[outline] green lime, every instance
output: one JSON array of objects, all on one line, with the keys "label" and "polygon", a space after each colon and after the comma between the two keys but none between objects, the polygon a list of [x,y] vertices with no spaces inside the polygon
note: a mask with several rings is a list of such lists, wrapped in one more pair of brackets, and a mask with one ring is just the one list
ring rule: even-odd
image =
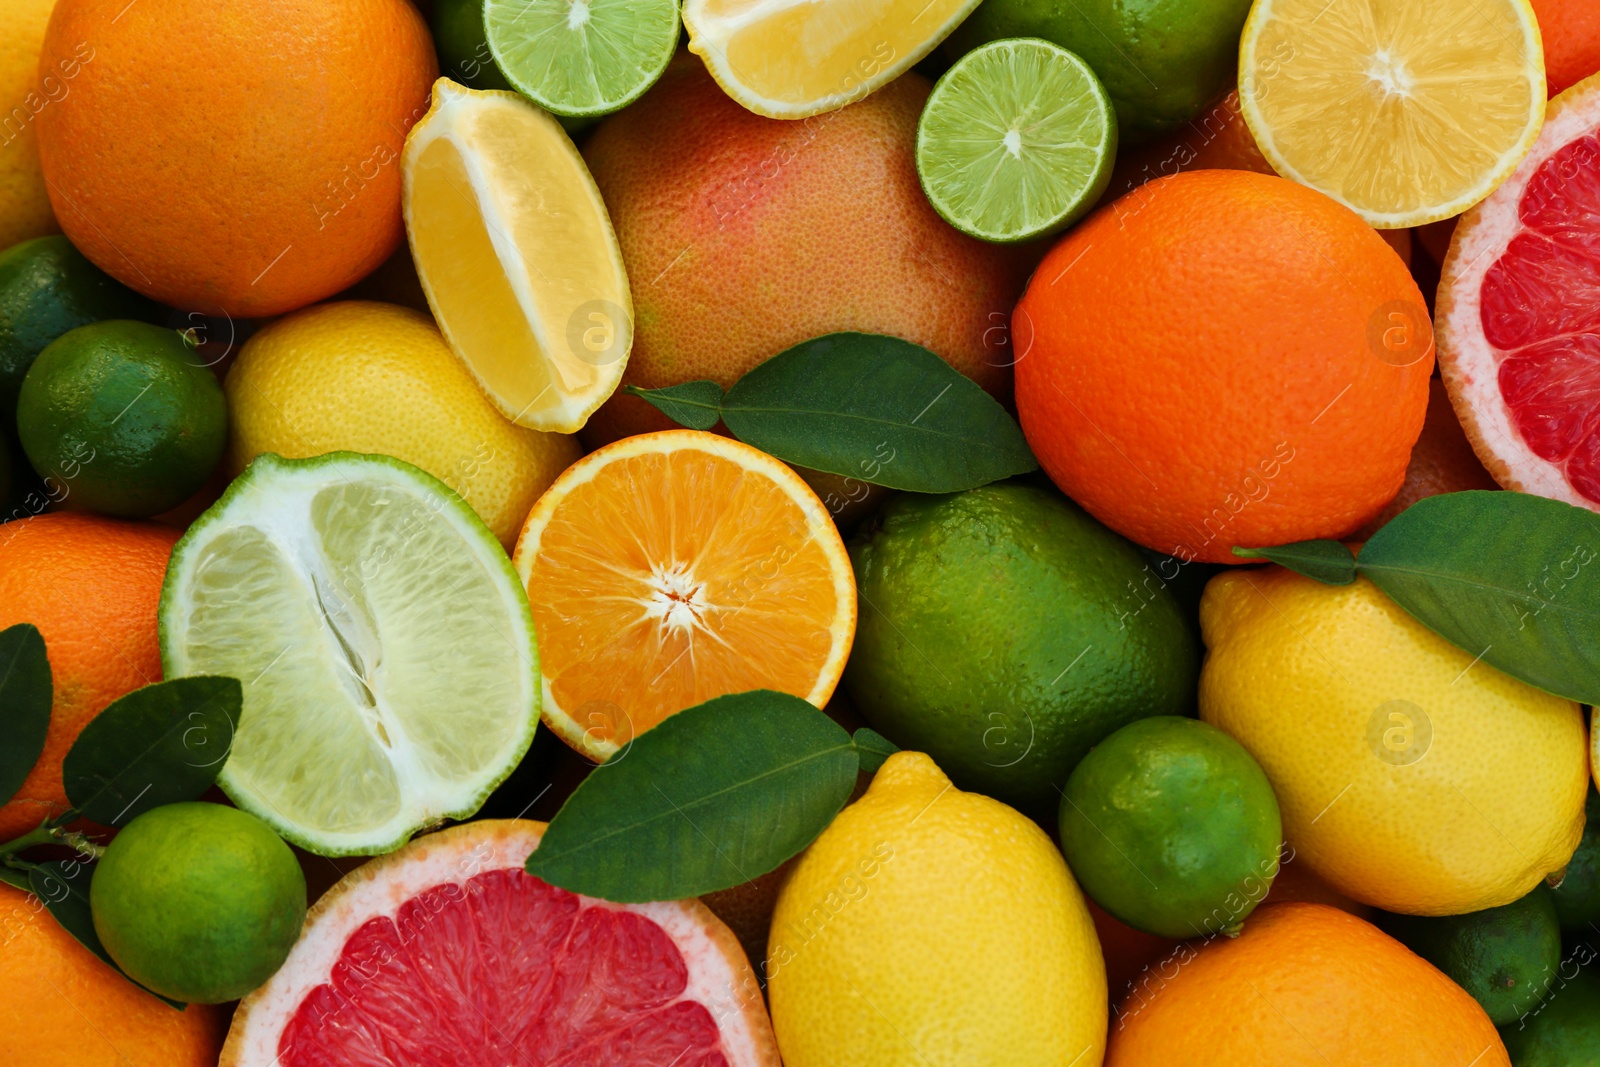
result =
[{"label": "green lime", "polygon": [[1282,838],[1280,810],[1266,775],[1242,745],[1220,730],[1192,718],[1161,716],[1131,722],[1100,742],[1077,766],[1061,794],[1059,833],[1066,861],[1085,892],[1105,910],[1129,926],[1162,937],[1186,938],[1236,929],[1265,896],[1277,872]]},{"label": "green lime", "polygon": [[1600,929],[1600,795],[1591,779],[1586,804],[1586,824],[1580,844],[1566,867],[1563,880],[1551,893],[1563,930],[1573,932]]},{"label": "green lime", "polygon": [[239,998],[266,981],[283,962],[299,936],[306,913],[306,886],[301,867],[290,849],[260,818],[216,803],[189,802],[160,806],[132,820],[118,833],[95,868],[89,890],[94,927],[107,953],[131,978],[161,995],[189,1003],[220,1003]]},{"label": "green lime", "polygon": [[906,494],[893,498],[859,531],[850,548],[859,591],[859,623],[844,679],[848,695],[871,725],[901,747],[928,753],[962,789],[986,793],[1038,816],[1053,812],[1069,773],[1092,745],[1137,717],[1184,713],[1195,698],[1198,646],[1171,595],[1138,550],[1054,491],[1017,480],[943,496]]},{"label": "green lime", "polygon": [[1133,143],[1178,126],[1196,117],[1234,83],[1241,34],[1252,0],[992,0],[986,0],[950,37],[946,48],[959,55],[991,40],[1040,37],[1080,55],[1099,77],[1115,106],[1119,129],[1124,140]]},{"label": "green lime", "polygon": [[1109,184],[1116,148],[1116,121],[1108,95],[1086,63],[1068,50],[1040,39],[993,41],[966,54],[938,81],[925,105],[917,128],[916,163],[922,186],[935,210],[949,223],[968,235],[995,242],[1022,241],[1058,232],[1092,209]]},{"label": "green lime", "polygon": [[1561,940],[1558,916],[1548,890],[1542,884],[1521,899],[1506,905],[1458,916],[1430,917],[1381,914],[1377,925],[1437,967],[1479,1001],[1496,1026],[1512,1023],[1537,1006],[1555,977],[1561,961]]},{"label": "green lime", "polygon": [[38,356],[24,379],[18,401],[18,432],[27,458],[42,478],[55,480],[64,494],[56,497],[67,507],[126,517],[145,517],[163,512],[186,500],[204,485],[221,458],[226,442],[227,406],[220,384],[179,332],[145,323],[113,320],[75,328],[49,344]]},{"label": "green lime", "polygon": [[1590,970],[1580,969],[1576,958],[1562,962],[1562,974],[1555,979],[1545,1000],[1526,1016],[1502,1027],[1500,1033],[1514,1067],[1600,1067],[1600,979]]},{"label": "green lime", "polygon": [[488,45],[484,23],[484,0],[435,0],[430,21],[439,62],[440,74],[468,87],[481,90],[511,90],[512,86],[496,66]]},{"label": "green lime", "polygon": [[680,20],[677,0],[483,0],[483,18],[489,47],[501,72],[516,89],[557,116],[597,116],[617,111],[643,94],[661,75],[677,48]]},{"label": "green lime", "polygon": [[0,419],[9,426],[16,408],[16,395],[32,362],[46,345],[73,328],[107,319],[133,319],[159,323],[167,313],[160,306],[122,285],[93,265],[65,237],[53,236],[26,241],[0,252]]}]

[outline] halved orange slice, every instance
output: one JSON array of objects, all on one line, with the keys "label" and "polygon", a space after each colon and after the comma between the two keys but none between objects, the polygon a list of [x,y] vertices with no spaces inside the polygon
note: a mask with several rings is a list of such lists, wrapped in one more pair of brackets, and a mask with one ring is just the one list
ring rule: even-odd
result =
[{"label": "halved orange slice", "polygon": [[627,438],[594,452],[567,470],[536,503],[518,540],[513,561],[528,591],[540,647],[545,722],[571,746],[600,761],[673,713],[721,695],[757,689],[786,691],[822,707],[838,684],[857,622],[854,576],[842,540],[821,501],[787,465],[748,445],[703,431],[675,430]]}]

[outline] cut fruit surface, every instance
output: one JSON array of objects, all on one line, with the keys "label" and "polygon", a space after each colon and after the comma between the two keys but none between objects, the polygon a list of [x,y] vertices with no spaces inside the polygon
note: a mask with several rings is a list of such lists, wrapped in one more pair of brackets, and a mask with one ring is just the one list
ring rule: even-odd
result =
[{"label": "cut fruit surface", "polygon": [[177,544],[170,562],[159,611],[164,675],[217,674],[238,677],[245,687],[241,722],[218,780],[232,800],[305,849],[324,854],[374,854],[395,848],[423,825],[472,815],[527,751],[538,717],[538,657],[526,597],[496,538],[458,496],[425,472],[390,457],[335,453],[305,460],[286,460],[269,453],[257,458]]},{"label": "cut fruit surface", "polygon": [[620,250],[598,190],[573,143],[551,115],[514,92],[470,90],[442,77],[434,85],[432,108],[408,135],[402,159],[405,224],[419,278],[442,333],[499,410],[514,422],[537,430],[575,433],[620,382],[632,341],[632,302]]},{"label": "cut fruit surface", "polygon": [[1545,103],[1543,52],[1538,26],[1527,0],[1439,0],[1421,5],[1405,0],[1256,0],[1240,45],[1240,98],[1245,118],[1263,154],[1280,174],[1319,190],[1352,208],[1378,228],[1410,227],[1459,214],[1491,193],[1527,153],[1539,131]]},{"label": "cut fruit surface", "polygon": [[619,109],[641,95],[659,77],[676,50],[680,20],[676,0],[487,0],[482,5],[486,38],[499,70],[516,89],[556,114],[573,117],[602,115]]},{"label": "cut fruit surface", "polygon": [[600,761],[669,715],[720,695],[763,688],[784,691],[823,707],[839,681],[854,631],[857,608],[853,572],[838,532],[815,494],[789,467],[748,445],[707,432],[675,430],[627,438],[594,452],[567,470],[536,504],[518,541],[514,561],[527,589],[540,639],[544,718],[571,746]]},{"label": "cut fruit surface", "polygon": [[1600,511],[1600,78],[1597,74],[1552,100],[1546,124],[1532,152],[1508,181],[1460,220],[1443,268],[1435,318],[1441,373],[1460,422],[1483,464],[1501,485]]},{"label": "cut fruit surface", "polygon": [[572,894],[524,873],[525,858],[537,847],[545,824],[519,820],[482,820],[432,834],[349,873],[310,910],[300,940],[274,978],[240,1002],[222,1056],[221,1067],[581,1067],[605,1064],[632,1067],[779,1067],[775,1045],[756,979],[734,935],[697,900],[621,905]]},{"label": "cut fruit surface", "polygon": [[979,0],[684,0],[682,17],[689,34],[689,49],[703,59],[709,71],[728,94],[752,112],[774,118],[800,118],[843,107],[891,81],[926,56],[977,6]]}]

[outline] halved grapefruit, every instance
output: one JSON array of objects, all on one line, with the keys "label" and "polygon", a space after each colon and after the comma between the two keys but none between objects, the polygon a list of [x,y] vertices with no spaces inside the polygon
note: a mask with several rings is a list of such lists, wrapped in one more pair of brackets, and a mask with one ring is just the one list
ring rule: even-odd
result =
[{"label": "halved grapefruit", "polygon": [[525,873],[523,863],[540,841],[545,824],[520,820],[482,820],[435,832],[344,876],[311,910],[299,941],[276,976],[239,1003],[218,1067],[584,1067],[615,1064],[631,1067],[779,1067],[775,1042],[754,975],[735,936],[698,901],[619,905],[566,892]]},{"label": "halved grapefruit", "polygon": [[1483,464],[1501,485],[1600,511],[1600,78],[1597,74],[1551,100],[1542,134],[1515,173],[1492,195],[1461,218],[1443,267],[1437,305],[1436,330],[1441,372],[1457,415]]},{"label": "halved grapefruit", "polygon": [[791,693],[822,708],[835,690],[850,648],[856,620],[856,594],[852,567],[836,527],[816,494],[785,463],[736,440],[694,430],[673,430],[622,439],[587,456],[564,472],[536,503],[518,540],[513,561],[528,591],[540,647],[544,721],[569,744],[597,761],[606,759],[636,736],[677,711],[726,694],[765,688]]}]

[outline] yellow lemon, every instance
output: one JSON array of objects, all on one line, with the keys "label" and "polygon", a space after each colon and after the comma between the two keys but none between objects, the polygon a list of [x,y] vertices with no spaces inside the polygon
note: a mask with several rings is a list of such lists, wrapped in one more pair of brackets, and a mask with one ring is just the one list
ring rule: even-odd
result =
[{"label": "yellow lemon", "polygon": [[55,0],[7,0],[0,4],[0,251],[26,239],[59,232],[41,171],[35,135],[35,119],[39,112],[71,92],[71,80],[86,54],[92,63],[93,49],[86,43],[64,71],[49,71],[43,81],[37,68],[44,35]]},{"label": "yellow lemon", "polygon": [[1285,836],[1300,858],[1329,884],[1358,901],[1396,912],[1425,915],[1466,913],[1515,901],[1568,862],[1582,835],[1588,772],[1585,727],[1578,705],[1529,686],[1484,664],[1423,626],[1363,577],[1347,587],[1328,586],[1275,566],[1222,574],[1210,581],[1201,604],[1201,625],[1208,651],[1200,682],[1200,716],[1238,739],[1262,765],[1279,799]]},{"label": "yellow lemon", "polygon": [[224,381],[230,411],[229,460],[235,474],[263,451],[297,459],[340,450],[390,455],[420,467],[458,492],[509,550],[532,504],[563,470],[582,455],[574,437],[522,428],[501,416],[450,350],[431,318],[414,310],[378,303],[355,301],[314,306],[282,318],[250,337]]},{"label": "yellow lemon", "polygon": [[780,891],[771,927],[767,968],[772,1019],[786,1067],[969,1067],[979,1063],[1022,1067],[1098,1067],[1103,1058],[1107,1023],[1107,987],[1101,951],[1085,902],[1055,845],[1033,822],[996,800],[957,789],[927,755],[903,751],[890,757],[860,800],[846,808],[798,860]]}]

